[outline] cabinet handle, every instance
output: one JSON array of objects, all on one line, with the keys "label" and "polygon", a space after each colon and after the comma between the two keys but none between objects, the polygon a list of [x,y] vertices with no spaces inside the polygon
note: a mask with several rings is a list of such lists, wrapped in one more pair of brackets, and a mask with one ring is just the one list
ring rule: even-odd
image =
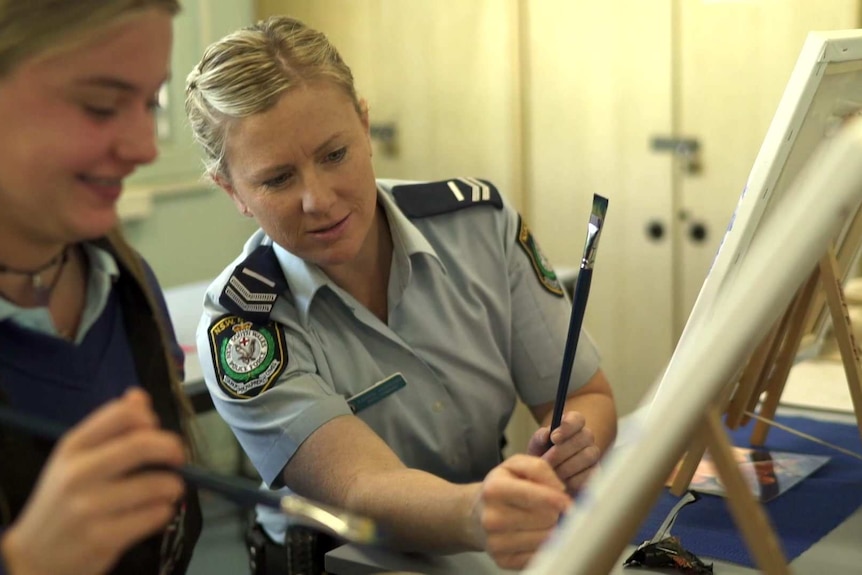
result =
[{"label": "cabinet handle", "polygon": [[647,224],[646,231],[648,238],[654,241],[659,241],[664,237],[665,229],[664,225],[658,220],[653,220]]},{"label": "cabinet handle", "polygon": [[707,239],[708,233],[706,226],[701,222],[694,222],[689,228],[689,235],[691,239],[694,243],[702,243]]}]

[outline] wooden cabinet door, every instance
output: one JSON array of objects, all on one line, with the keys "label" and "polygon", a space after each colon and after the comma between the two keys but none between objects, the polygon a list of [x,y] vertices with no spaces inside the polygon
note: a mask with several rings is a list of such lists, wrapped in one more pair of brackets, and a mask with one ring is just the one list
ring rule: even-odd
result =
[{"label": "wooden cabinet door", "polygon": [[557,265],[578,266],[582,254],[593,193],[609,198],[609,208],[598,251],[585,324],[602,351],[602,365],[614,388],[621,414],[630,411],[666,365],[674,343],[671,330],[673,254],[671,227],[673,208],[671,155],[651,153],[648,143],[653,135],[672,133],[671,83],[671,0],[607,0],[600,2],[566,2],[554,0],[534,0],[525,3],[526,79],[525,85],[528,191],[527,212],[545,251]]}]

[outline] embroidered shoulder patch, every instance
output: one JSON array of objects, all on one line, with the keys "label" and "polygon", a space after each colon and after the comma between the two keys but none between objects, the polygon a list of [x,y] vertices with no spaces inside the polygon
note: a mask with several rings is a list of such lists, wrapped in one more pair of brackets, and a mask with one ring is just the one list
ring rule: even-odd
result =
[{"label": "embroidered shoulder patch", "polygon": [[526,253],[530,261],[540,283],[546,290],[558,296],[563,297],[564,293],[563,288],[549,261],[545,257],[541,251],[535,239],[523,219],[519,215],[519,224],[518,243]]},{"label": "embroidered shoulder patch", "polygon": [[230,397],[248,399],[256,396],[268,389],[284,370],[287,364],[288,356],[282,331],[274,321],[263,324],[253,323],[236,315],[227,315],[217,319],[209,329],[210,345],[219,385]]},{"label": "embroidered shoulder patch", "polygon": [[464,208],[482,205],[490,205],[500,210],[503,206],[502,199],[497,189],[489,182],[473,178],[464,177],[434,182],[401,185],[393,187],[392,194],[397,204],[404,214],[412,218],[420,218],[453,212]]}]

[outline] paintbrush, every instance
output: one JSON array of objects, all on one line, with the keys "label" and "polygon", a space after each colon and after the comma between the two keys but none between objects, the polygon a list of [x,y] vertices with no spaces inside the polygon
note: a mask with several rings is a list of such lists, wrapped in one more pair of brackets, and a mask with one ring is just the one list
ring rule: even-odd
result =
[{"label": "paintbrush", "polygon": [[[550,433],[560,426],[568,393],[568,387],[588,298],[597,249],[608,205],[608,199],[594,193],[584,250],[573,294],[571,314],[552,419],[550,427]],[[548,449],[553,445],[549,433]]]},{"label": "paintbrush", "polygon": [[[259,489],[255,483],[236,477],[220,475],[194,465],[185,465],[175,468],[171,467],[165,468],[178,474],[188,483],[217,494],[241,506],[250,507],[261,505],[279,510],[297,523],[324,531],[349,542],[364,544],[378,542],[380,538],[374,522],[370,519],[315,502],[297,495],[281,495]],[[68,430],[52,420],[17,412],[6,406],[0,404],[0,425],[46,439],[56,441]]]}]

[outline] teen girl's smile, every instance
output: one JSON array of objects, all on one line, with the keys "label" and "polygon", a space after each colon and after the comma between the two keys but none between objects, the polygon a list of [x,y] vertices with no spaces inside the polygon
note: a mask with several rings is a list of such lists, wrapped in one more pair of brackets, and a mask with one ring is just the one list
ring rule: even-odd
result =
[{"label": "teen girl's smile", "polygon": [[[8,247],[13,260],[22,249],[9,245],[12,237],[30,237],[30,245],[43,244],[47,253],[56,253],[59,244],[102,236],[117,225],[116,203],[122,192],[123,180],[141,165],[151,163],[157,156],[154,113],[158,92],[169,73],[172,32],[171,14],[154,7],[107,29],[96,38],[66,50],[51,52],[25,62],[0,79],[0,123],[4,128],[4,138],[0,145],[0,202],[6,207],[0,215],[0,243]],[[45,260],[44,255],[31,254],[33,261]]]}]

